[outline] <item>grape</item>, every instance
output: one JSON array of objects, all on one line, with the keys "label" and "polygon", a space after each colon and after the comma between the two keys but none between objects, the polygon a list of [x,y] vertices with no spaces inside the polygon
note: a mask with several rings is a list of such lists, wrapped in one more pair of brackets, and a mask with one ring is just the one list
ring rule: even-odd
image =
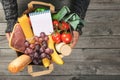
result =
[{"label": "grape", "polygon": [[40,37],[39,39],[39,43],[42,43],[43,39],[43,38]]},{"label": "grape", "polygon": [[50,54],[51,54],[55,51],[53,49],[50,49]]},{"label": "grape", "polygon": [[42,52],[41,53],[39,48],[39,52],[38,50],[37,52],[40,56]]},{"label": "grape", "polygon": [[29,47],[29,45],[30,45],[28,41],[25,41],[25,47]]},{"label": "grape", "polygon": [[48,47],[48,45],[46,41],[43,41],[42,44],[43,47],[46,48]]},{"label": "grape", "polygon": [[26,51],[24,53],[28,55],[28,50],[24,50]]},{"label": "grape", "polygon": [[50,39],[49,38],[44,32],[41,32],[39,37],[37,36],[34,37],[35,42],[30,44],[27,40],[25,43],[26,49],[25,50],[25,54],[29,55],[31,58],[34,64],[42,64],[42,59],[46,57],[46,58],[51,59],[51,56],[49,54],[53,52],[49,47],[48,49],[48,43],[46,42]]},{"label": "grape", "polygon": [[45,56],[50,60],[53,58],[49,55]]},{"label": "grape", "polygon": [[34,58],[39,58],[39,56],[37,52],[34,53]]},{"label": "grape", "polygon": [[51,49],[50,48],[46,48],[45,51],[46,54],[50,54],[51,53]]},{"label": "grape", "polygon": [[39,54],[38,59],[41,59],[41,53],[37,53]]},{"label": "grape", "polygon": [[33,53],[33,50],[29,48],[26,48],[26,49],[30,55],[31,54]]},{"label": "grape", "polygon": [[45,50],[45,49],[43,46],[39,49],[42,54]]},{"label": "grape", "polygon": [[37,44],[35,47],[35,50],[38,51],[39,51],[40,47],[41,46]]},{"label": "grape", "polygon": [[41,38],[43,38],[47,35],[43,32],[41,32],[40,35]]},{"label": "grape", "polygon": [[39,44],[39,42],[35,42],[35,45]]},{"label": "grape", "polygon": [[39,41],[39,37],[35,36],[34,38],[37,43]]},{"label": "grape", "polygon": [[39,64],[36,58],[35,60],[34,58],[33,63],[37,65],[38,64]]},{"label": "grape", "polygon": [[30,48],[33,49],[35,48],[35,44],[30,44]]},{"label": "grape", "polygon": [[46,41],[50,40],[48,39],[50,38],[46,35],[44,39]]},{"label": "grape", "polygon": [[33,61],[34,57],[33,54],[29,54],[29,55]]},{"label": "grape", "polygon": [[44,54],[43,52],[41,55],[41,58],[45,58],[46,56],[45,52]]}]

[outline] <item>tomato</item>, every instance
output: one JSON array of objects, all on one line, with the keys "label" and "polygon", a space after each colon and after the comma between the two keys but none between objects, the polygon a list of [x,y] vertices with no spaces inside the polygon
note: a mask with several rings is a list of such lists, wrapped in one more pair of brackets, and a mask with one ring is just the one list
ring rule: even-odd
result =
[{"label": "tomato", "polygon": [[58,20],[54,20],[52,21],[54,28],[58,28],[59,24],[59,21]]},{"label": "tomato", "polygon": [[52,38],[55,43],[60,43],[61,41],[61,36],[59,32],[56,32],[52,34]]},{"label": "tomato", "polygon": [[70,33],[65,33],[65,32],[61,34],[61,39],[64,43],[69,44],[71,42],[72,38],[72,34]]},{"label": "tomato", "polygon": [[60,27],[59,25],[60,30],[68,30],[70,27],[70,25],[66,22],[63,21],[60,25]]}]

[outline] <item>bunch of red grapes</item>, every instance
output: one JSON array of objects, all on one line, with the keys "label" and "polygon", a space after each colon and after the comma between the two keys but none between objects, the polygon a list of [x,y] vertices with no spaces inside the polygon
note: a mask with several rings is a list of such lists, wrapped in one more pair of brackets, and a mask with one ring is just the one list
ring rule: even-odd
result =
[{"label": "bunch of red grapes", "polygon": [[36,36],[33,38],[35,42],[33,43],[29,43],[27,40],[25,43],[25,48],[26,46],[25,53],[25,54],[29,55],[31,58],[33,63],[36,64],[41,64],[42,63],[42,59],[45,58],[47,58],[51,60],[51,58],[50,54],[54,53],[53,52],[53,49],[50,49],[48,46],[48,42],[49,38],[43,31],[42,33],[41,31],[40,36]]}]

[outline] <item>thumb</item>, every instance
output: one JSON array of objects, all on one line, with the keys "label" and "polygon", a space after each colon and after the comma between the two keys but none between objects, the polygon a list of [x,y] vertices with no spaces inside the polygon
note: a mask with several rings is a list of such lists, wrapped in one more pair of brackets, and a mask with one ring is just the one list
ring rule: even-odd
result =
[{"label": "thumb", "polygon": [[8,41],[9,41],[11,34],[12,33],[6,33],[6,37]]},{"label": "thumb", "polygon": [[71,48],[75,47],[76,43],[77,44],[79,37],[79,33],[77,31],[73,31],[73,37],[72,42],[70,46],[71,46]]}]

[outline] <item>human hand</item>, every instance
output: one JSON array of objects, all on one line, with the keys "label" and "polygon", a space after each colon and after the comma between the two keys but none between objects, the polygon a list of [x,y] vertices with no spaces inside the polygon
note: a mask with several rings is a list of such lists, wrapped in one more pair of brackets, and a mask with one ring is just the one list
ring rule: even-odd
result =
[{"label": "human hand", "polygon": [[6,37],[8,41],[9,41],[11,34],[12,33],[6,33]]},{"label": "human hand", "polygon": [[71,48],[75,47],[75,46],[77,43],[79,39],[79,32],[75,31],[73,31],[73,37],[72,42],[70,46],[71,46]]}]

